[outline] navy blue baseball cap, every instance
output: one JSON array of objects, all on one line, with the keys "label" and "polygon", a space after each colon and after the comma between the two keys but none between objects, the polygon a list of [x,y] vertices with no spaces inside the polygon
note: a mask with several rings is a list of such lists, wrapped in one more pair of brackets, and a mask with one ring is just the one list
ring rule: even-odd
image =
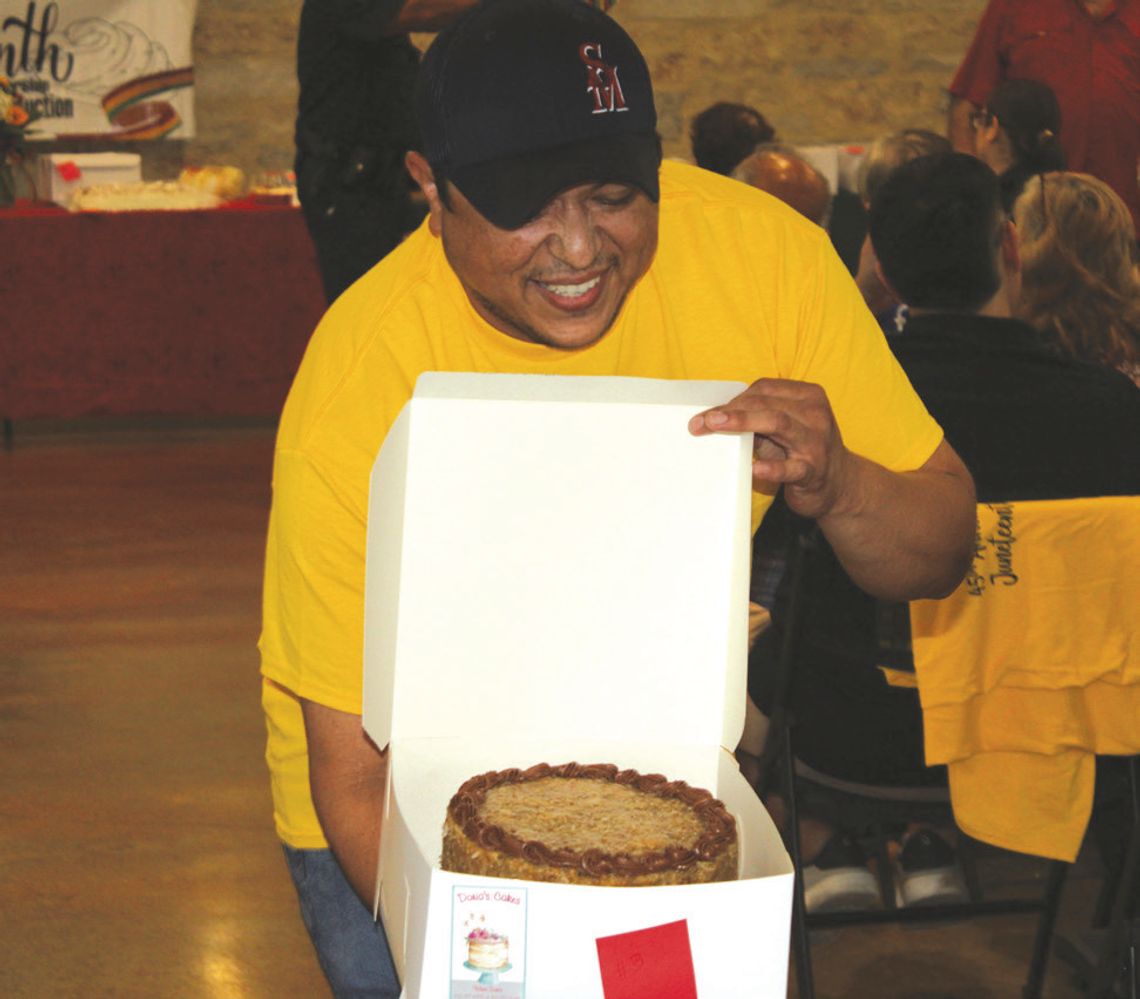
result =
[{"label": "navy blue baseball cap", "polygon": [[653,202],[659,199],[658,172],[662,155],[650,77],[646,62],[630,36],[611,17],[582,0],[484,0],[439,34],[423,57],[416,86],[416,104],[423,154],[434,170],[441,170],[483,216],[500,228],[516,229],[532,218],[559,192],[582,183],[626,183],[642,189]]}]

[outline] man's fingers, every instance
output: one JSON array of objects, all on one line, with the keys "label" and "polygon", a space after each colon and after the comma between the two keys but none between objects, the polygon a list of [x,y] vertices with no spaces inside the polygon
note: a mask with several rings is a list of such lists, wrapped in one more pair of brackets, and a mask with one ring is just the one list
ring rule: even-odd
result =
[{"label": "man's fingers", "polygon": [[764,482],[794,485],[803,482],[811,476],[811,465],[805,460],[795,457],[786,459],[755,459],[752,464],[752,471],[753,479]]},{"label": "man's fingers", "polygon": [[784,460],[788,454],[788,449],[776,442],[769,437],[757,435],[754,440],[753,453],[754,459],[767,460]]},{"label": "man's fingers", "polygon": [[716,432],[748,432],[778,439],[788,436],[799,422],[786,410],[766,407],[755,409],[743,409],[727,407],[706,411],[692,418],[689,424],[689,431],[697,435]]},{"label": "man's fingers", "polygon": [[726,429],[725,425],[728,421],[727,416],[722,410],[709,410],[692,417],[688,425],[689,432],[697,436],[721,431]]},{"label": "man's fingers", "polygon": [[705,411],[693,417],[689,424],[689,431],[696,435],[718,432],[747,432],[776,434],[783,428],[770,420],[784,418],[787,413],[808,414],[814,409],[826,408],[826,397],[819,387],[812,384],[780,379],[761,379],[736,398],[722,405]]}]

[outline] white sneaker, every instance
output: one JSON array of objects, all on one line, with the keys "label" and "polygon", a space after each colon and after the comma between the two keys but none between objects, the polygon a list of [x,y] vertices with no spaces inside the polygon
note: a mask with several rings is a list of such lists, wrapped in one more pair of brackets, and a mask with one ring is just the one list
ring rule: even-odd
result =
[{"label": "white sneaker", "polygon": [[931,830],[923,829],[905,839],[895,866],[896,901],[899,906],[913,907],[967,902],[969,897],[954,851],[947,842]]},{"label": "white sneaker", "polygon": [[866,865],[866,858],[858,845],[846,834],[836,833],[826,844],[813,863],[803,869],[805,908],[809,913],[818,912],[859,911],[881,906],[881,901],[877,880]]}]

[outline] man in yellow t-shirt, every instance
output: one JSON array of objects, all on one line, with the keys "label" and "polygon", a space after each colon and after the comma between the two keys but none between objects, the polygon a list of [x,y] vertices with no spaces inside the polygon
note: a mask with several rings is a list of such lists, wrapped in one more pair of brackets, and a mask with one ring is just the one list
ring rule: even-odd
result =
[{"label": "man in yellow t-shirt", "polygon": [[[337,994],[396,995],[394,976],[368,907],[374,895],[386,755],[368,740],[361,727],[364,549],[369,472],[384,436],[424,370],[530,372],[744,381],[748,391],[692,419],[691,433],[750,432],[756,436],[754,528],[778,485],[795,511],[816,519],[853,578],[876,595],[897,599],[944,595],[959,582],[972,554],[974,497],[971,478],[911,389],[823,231],[774,199],[735,181],[661,159],[649,72],[635,44],[611,18],[578,0],[487,0],[438,36],[423,60],[416,101],[423,146],[406,161],[430,208],[426,223],[335,302],[313,337],[282,416],[276,451],[260,648],[276,822],[318,952]],[[346,983],[344,952],[380,954],[366,984]]]}]

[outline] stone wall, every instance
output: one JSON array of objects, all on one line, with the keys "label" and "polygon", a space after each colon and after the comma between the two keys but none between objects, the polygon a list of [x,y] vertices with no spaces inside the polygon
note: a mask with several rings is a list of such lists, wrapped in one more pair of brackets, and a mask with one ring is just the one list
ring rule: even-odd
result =
[{"label": "stone wall", "polygon": [[[717,100],[732,100],[755,105],[769,118],[784,141],[807,144],[867,140],[904,126],[945,129],[946,87],[971,37],[986,0],[619,0],[612,13],[637,40],[648,58],[656,87],[661,130],[667,156],[688,155],[687,124],[692,115]],[[288,168],[292,159],[292,128],[296,94],[294,48],[300,0],[199,0],[195,37],[197,138],[147,153],[149,175],[170,174],[181,163],[234,163],[249,172]]]},{"label": "stone wall", "polygon": [[197,136],[186,148],[188,163],[234,163],[249,172],[290,169],[293,156],[293,130],[296,102],[295,47],[301,0],[198,0],[198,13],[194,36]]},{"label": "stone wall", "polygon": [[946,88],[970,40],[984,4],[983,0],[621,0],[614,13],[645,51],[655,83],[661,131],[668,155],[687,155],[687,124],[693,115],[717,100],[739,101],[759,108],[785,142],[808,144],[866,140],[907,126],[945,130]]}]

